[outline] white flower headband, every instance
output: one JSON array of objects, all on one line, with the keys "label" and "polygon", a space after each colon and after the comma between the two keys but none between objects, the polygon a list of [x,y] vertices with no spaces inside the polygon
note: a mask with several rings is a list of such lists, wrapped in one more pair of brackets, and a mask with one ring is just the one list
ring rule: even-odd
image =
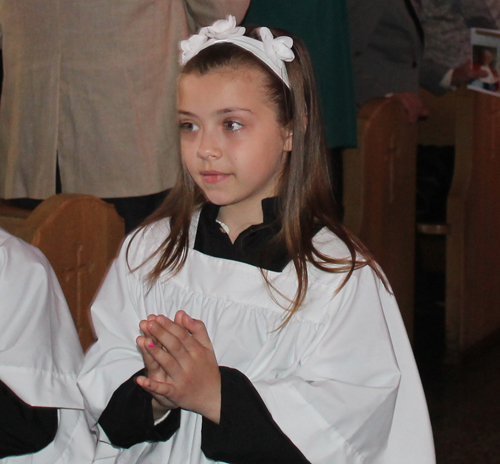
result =
[{"label": "white flower headband", "polygon": [[293,39],[287,36],[283,36],[274,38],[270,30],[266,27],[260,27],[259,32],[262,41],[244,36],[245,28],[236,26],[236,20],[234,16],[228,16],[226,20],[218,20],[211,26],[202,28],[198,34],[192,35],[189,39],[182,41],[180,45],[182,51],[181,60],[181,64],[184,65],[202,50],[212,45],[219,43],[232,43],[250,52],[269,66],[283,81],[290,89],[289,80],[284,61],[291,62],[295,57],[294,53],[291,49],[293,45]]}]

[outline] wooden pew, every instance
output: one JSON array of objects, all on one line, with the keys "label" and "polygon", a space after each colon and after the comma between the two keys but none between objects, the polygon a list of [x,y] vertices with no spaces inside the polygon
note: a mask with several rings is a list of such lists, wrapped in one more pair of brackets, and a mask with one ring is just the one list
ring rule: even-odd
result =
[{"label": "wooden pew", "polygon": [[344,151],[344,224],[359,237],[372,252],[386,274],[398,301],[409,336],[413,337],[415,223],[415,178],[417,126],[408,122],[406,110],[397,99],[382,98],[369,101],[358,113],[358,148]]},{"label": "wooden pew", "polygon": [[447,258],[446,271],[446,305],[447,349],[449,358],[458,358],[468,350],[483,343],[500,332],[500,98],[482,93],[466,90],[457,95],[457,116],[455,173],[447,205],[447,220],[449,228],[446,245]]},{"label": "wooden pew", "polygon": [[111,262],[115,255],[124,235],[124,223],[112,206],[90,195],[62,194],[48,198],[32,211],[9,207],[4,204],[0,206],[0,226],[41,250],[50,262],[58,278],[72,314],[82,345],[85,351],[95,340],[90,320],[89,307]]},{"label": "wooden pew", "polygon": [[[500,98],[465,89],[461,89],[442,98],[425,95],[424,102],[430,108],[434,134],[429,123],[420,129],[419,140],[437,145],[447,143],[455,145],[455,163],[453,180],[447,203],[447,223],[433,226],[422,224],[417,225],[419,233],[444,234],[446,238],[446,262],[445,266],[446,280],[445,314],[446,332],[446,361],[457,362],[467,353],[483,345],[491,338],[497,338],[500,333],[500,250],[498,246],[500,239]],[[438,120],[452,121],[453,125],[440,126]],[[445,128],[444,134],[439,131]]]}]

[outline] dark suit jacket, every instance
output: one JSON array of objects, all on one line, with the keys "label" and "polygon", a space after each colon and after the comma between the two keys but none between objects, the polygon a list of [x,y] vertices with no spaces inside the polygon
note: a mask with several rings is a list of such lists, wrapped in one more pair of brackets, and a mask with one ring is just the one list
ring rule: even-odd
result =
[{"label": "dark suit jacket", "polygon": [[423,51],[423,34],[415,11],[408,0],[349,0],[348,4],[350,20],[352,56],[355,83],[356,101],[359,108],[369,99],[393,93],[409,91],[418,92],[419,84],[419,72]]}]

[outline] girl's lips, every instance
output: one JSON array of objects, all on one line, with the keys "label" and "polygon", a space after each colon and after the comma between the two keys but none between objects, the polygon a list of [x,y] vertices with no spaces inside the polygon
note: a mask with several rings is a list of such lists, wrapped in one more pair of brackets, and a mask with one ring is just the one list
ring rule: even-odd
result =
[{"label": "girl's lips", "polygon": [[229,174],[224,173],[215,171],[202,171],[204,172],[200,172],[200,174],[205,182],[207,183],[214,184],[222,181],[229,177]]}]

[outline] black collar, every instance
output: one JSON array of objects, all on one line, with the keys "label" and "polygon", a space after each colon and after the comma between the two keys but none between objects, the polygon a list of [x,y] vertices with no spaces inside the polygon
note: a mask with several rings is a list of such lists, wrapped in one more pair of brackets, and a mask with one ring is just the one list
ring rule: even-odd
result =
[{"label": "black collar", "polygon": [[290,260],[284,246],[271,243],[281,229],[281,222],[279,218],[279,203],[277,197],[262,199],[263,223],[250,226],[239,235],[233,244],[227,234],[216,220],[221,207],[210,203],[205,204],[201,210],[194,248],[196,250],[211,256],[242,262],[276,272],[281,272]]},{"label": "black collar", "polygon": [[[278,221],[279,211],[279,202],[278,197],[270,197],[262,200],[261,203],[263,214],[263,223],[255,226],[256,227],[263,225],[270,225],[276,221]],[[220,205],[215,205],[211,203],[206,203],[202,209],[202,213],[211,221],[217,222],[216,221],[220,208]]]}]

